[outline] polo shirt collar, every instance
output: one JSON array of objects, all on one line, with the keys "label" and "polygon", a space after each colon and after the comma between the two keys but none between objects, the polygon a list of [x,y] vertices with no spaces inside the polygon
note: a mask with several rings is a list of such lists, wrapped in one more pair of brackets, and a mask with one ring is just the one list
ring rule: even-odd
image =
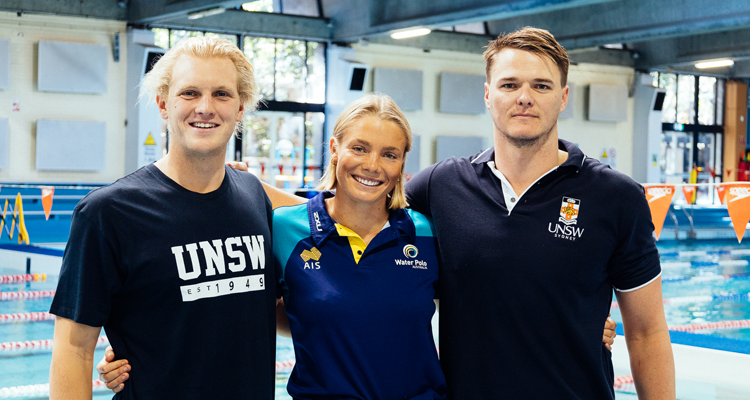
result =
[{"label": "polo shirt collar", "polygon": [[[569,157],[557,168],[563,169],[573,168],[577,173],[583,165],[586,157],[579,148],[570,142],[558,138],[558,148],[567,152]],[[494,147],[490,147],[475,157],[471,162],[474,164],[485,164],[490,161],[494,161],[495,157],[495,151]]]},{"label": "polo shirt collar", "polygon": [[[338,236],[336,223],[328,213],[325,207],[325,199],[334,197],[334,193],[330,191],[324,191],[308,201],[308,214],[309,222],[312,234],[311,237],[316,246],[320,246],[331,235]],[[416,229],[413,222],[405,209],[390,210],[388,222],[383,230],[388,230],[395,234],[409,236],[411,244],[415,242],[416,236]]]}]

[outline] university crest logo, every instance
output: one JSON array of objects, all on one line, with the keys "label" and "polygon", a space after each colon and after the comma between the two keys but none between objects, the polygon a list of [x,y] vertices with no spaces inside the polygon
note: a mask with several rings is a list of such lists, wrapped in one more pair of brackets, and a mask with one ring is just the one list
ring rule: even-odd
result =
[{"label": "university crest logo", "polygon": [[562,202],[560,213],[559,221],[566,225],[573,225],[577,224],[577,218],[579,214],[580,201],[581,200],[567,197],[563,197]]}]

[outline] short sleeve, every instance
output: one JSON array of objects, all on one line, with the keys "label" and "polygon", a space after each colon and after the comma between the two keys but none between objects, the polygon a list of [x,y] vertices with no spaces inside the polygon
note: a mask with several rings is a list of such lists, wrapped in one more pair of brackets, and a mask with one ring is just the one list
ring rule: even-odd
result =
[{"label": "short sleeve", "polygon": [[82,212],[78,207],[72,217],[70,236],[64,254],[57,288],[50,311],[51,314],[70,319],[76,322],[95,327],[101,327],[107,322],[111,308],[111,297],[121,288],[121,281],[118,271],[118,261],[113,248],[100,228]]},{"label": "short sleeve", "polygon": [[654,229],[649,208],[641,185],[633,184],[638,186],[640,190],[636,189],[628,202],[628,208],[632,212],[623,212],[619,223],[621,227],[619,231],[617,246],[610,261],[608,268],[612,285],[619,291],[632,291],[648,284],[660,275],[661,271],[658,251],[653,236]]},{"label": "short sleeve", "polygon": [[406,184],[405,188],[407,200],[410,208],[425,215],[431,216],[431,211],[429,205],[429,185],[433,172],[438,164],[435,164],[419,172]]}]

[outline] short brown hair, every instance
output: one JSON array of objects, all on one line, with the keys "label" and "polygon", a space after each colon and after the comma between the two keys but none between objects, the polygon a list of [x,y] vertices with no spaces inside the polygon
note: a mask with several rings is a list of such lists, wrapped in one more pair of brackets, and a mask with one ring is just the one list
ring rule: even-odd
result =
[{"label": "short brown hair", "polygon": [[527,26],[521,29],[511,33],[498,36],[497,40],[492,40],[483,54],[486,61],[486,77],[488,84],[491,80],[491,71],[495,55],[504,49],[509,48],[527,51],[537,55],[549,57],[557,65],[561,75],[562,88],[566,86],[569,66],[569,59],[566,50],[557,42],[552,34],[546,30]]},{"label": "short brown hair", "polygon": [[[394,123],[401,129],[405,139],[404,157],[402,161],[401,175],[390,195],[386,204],[387,209],[398,209],[407,207],[403,176],[406,154],[411,150],[412,135],[408,121],[394,101],[388,95],[377,93],[370,93],[348,105],[340,114],[334,126],[332,136],[337,143],[341,143],[346,133],[358,120],[368,117],[375,117],[381,120]],[[319,184],[319,190],[331,190],[337,187],[336,171],[336,165],[332,157]]]}]

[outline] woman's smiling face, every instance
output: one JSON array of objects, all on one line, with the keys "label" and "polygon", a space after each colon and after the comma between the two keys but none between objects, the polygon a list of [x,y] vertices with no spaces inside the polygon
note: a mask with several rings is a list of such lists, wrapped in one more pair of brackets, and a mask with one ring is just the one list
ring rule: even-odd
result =
[{"label": "woman's smiling face", "polygon": [[374,116],[368,116],[360,119],[347,130],[338,144],[333,138],[330,143],[332,157],[336,162],[336,197],[345,200],[358,203],[385,204],[387,196],[394,188],[400,177],[405,159],[406,138],[404,133],[398,125],[390,121],[380,119]]}]

